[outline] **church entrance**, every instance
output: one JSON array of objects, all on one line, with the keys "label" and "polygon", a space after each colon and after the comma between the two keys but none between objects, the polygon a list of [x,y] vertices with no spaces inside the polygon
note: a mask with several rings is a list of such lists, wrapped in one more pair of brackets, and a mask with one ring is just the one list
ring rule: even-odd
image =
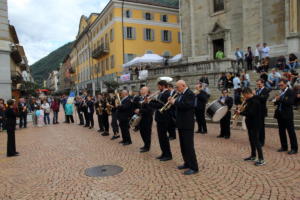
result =
[{"label": "church entrance", "polygon": [[214,58],[216,58],[215,55],[216,57],[216,52],[219,50],[224,51],[222,52],[226,52],[224,50],[224,39],[216,39],[218,40],[213,40],[213,52]]}]

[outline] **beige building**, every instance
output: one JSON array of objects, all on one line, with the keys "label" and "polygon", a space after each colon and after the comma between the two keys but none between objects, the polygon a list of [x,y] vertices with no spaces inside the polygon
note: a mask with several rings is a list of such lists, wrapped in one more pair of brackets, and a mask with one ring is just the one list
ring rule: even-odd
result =
[{"label": "beige building", "polygon": [[197,62],[213,59],[217,49],[223,49],[227,58],[234,58],[235,49],[238,48],[245,50],[248,46],[255,48],[256,44],[266,42],[271,49],[270,56],[272,57],[282,55],[286,55],[289,53],[298,53],[300,50],[300,0],[180,0],[181,23],[183,35],[182,49],[184,57],[191,62]]}]

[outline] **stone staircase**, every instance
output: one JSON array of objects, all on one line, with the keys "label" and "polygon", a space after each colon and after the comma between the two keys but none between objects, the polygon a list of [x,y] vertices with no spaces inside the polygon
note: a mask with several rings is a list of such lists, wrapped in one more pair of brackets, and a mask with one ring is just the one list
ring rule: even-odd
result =
[{"label": "stone staircase", "polygon": [[[274,119],[274,114],[276,107],[271,101],[268,101],[267,104],[268,112],[268,116],[265,120],[265,123],[266,127],[270,127],[277,128],[278,126],[277,121],[278,120]],[[216,87],[209,87],[211,92],[211,96],[209,100],[209,102],[211,102],[220,97],[221,93]],[[295,128],[299,130],[300,130],[300,110],[294,110],[294,118]],[[255,88],[255,81],[259,78],[259,74],[258,74],[254,72],[248,72],[250,76],[251,82],[251,88]],[[270,97],[272,97],[279,91],[274,91],[274,90],[270,92]],[[240,119],[238,121],[238,125],[241,125],[241,116]],[[233,96],[233,91],[230,91],[230,96]],[[235,105],[234,107],[233,105],[232,112],[235,110]],[[208,122],[212,123],[212,122],[209,118],[208,120],[207,118]]]}]

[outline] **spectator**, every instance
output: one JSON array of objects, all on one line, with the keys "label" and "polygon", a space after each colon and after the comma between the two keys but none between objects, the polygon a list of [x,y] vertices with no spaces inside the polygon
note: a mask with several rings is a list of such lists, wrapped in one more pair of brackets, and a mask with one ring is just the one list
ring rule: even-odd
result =
[{"label": "spectator", "polygon": [[225,88],[225,84],[227,79],[226,76],[226,74],[224,73],[222,73],[218,81],[218,89],[221,90]]},{"label": "spectator", "polygon": [[[67,112],[65,110],[65,106],[67,103],[67,99],[66,95],[63,95],[61,99],[61,103],[63,107],[64,111],[65,112]],[[67,117],[65,113],[65,123],[67,122]],[[85,93],[86,93],[86,92],[85,91]]]},{"label": "spectator", "polygon": [[261,50],[262,54],[261,52],[262,56],[262,59],[269,57],[270,49],[267,45],[267,43],[263,43],[263,48]]},{"label": "spectator", "polygon": [[228,89],[233,88],[233,78],[234,78],[232,74],[233,73],[227,73],[226,75],[225,88]]},{"label": "spectator", "polygon": [[279,56],[279,58],[277,60],[276,64],[276,68],[279,70],[285,70],[286,66],[287,66],[286,63],[286,58],[283,56]]},{"label": "spectator", "polygon": [[300,84],[296,84],[294,87],[295,97],[295,109],[298,109],[300,102]]},{"label": "spectator", "polygon": [[239,75],[238,72],[233,80],[234,96],[234,104],[236,105],[240,105],[242,103],[241,100],[241,87],[240,74]]},{"label": "spectator", "polygon": [[281,78],[281,76],[279,72],[277,72],[275,68],[274,68],[268,76],[268,81],[267,79],[266,86],[270,89],[272,89],[273,86],[275,89],[278,89],[278,84]]},{"label": "spectator", "polygon": [[57,98],[55,98],[51,105],[51,108],[53,112],[53,124],[57,124],[59,123],[58,120],[59,107],[59,105],[60,107],[59,102]]},{"label": "spectator", "polygon": [[43,109],[44,113],[44,124],[46,125],[48,124],[49,126],[50,122],[50,116],[49,118],[50,112],[50,107],[49,103],[45,100],[44,100],[42,105],[41,108]]},{"label": "spectator", "polygon": [[43,127],[44,119],[44,112],[40,105],[38,105],[37,110],[36,109],[35,114],[37,118],[37,126],[39,127]]},{"label": "spectator", "polygon": [[289,58],[288,67],[289,71],[294,70],[298,67],[299,63],[298,65],[298,59],[296,55],[292,53],[293,54],[289,54]]},{"label": "spectator", "polygon": [[20,121],[19,123],[19,127],[22,128],[27,128],[27,121],[28,107],[26,103],[24,98],[20,98],[19,100],[18,109],[19,113],[18,111]]},{"label": "spectator", "polygon": [[5,112],[6,123],[7,133],[7,157],[18,156],[19,154],[16,150],[15,134],[16,124],[16,112],[14,111],[15,105],[15,101],[13,100],[9,100],[7,101],[8,107]]},{"label": "spectator", "polygon": [[30,103],[30,108],[32,112],[33,127],[34,125],[35,127],[38,123],[37,116],[35,115],[36,113],[35,111],[37,110],[39,105],[36,100],[36,98],[32,98],[31,105]]},{"label": "spectator", "polygon": [[261,66],[260,66],[258,71],[261,72],[263,71],[268,72],[270,60],[270,58],[268,57],[264,58],[263,57],[261,64]]},{"label": "spectator", "polygon": [[244,56],[244,52],[238,48],[236,48],[235,57],[236,55],[236,60],[238,64],[239,67],[241,63],[242,65],[242,69],[244,66],[244,62],[243,64]]},{"label": "spectator", "polygon": [[70,123],[70,120],[73,124],[74,123],[73,112],[74,111],[73,108],[73,104],[70,104],[68,102],[65,106],[66,119],[66,123]]},{"label": "spectator", "polygon": [[261,56],[262,50],[260,44],[257,44],[256,47],[254,56],[255,58],[255,65],[258,66],[258,64],[259,64],[261,60]]},{"label": "spectator", "polygon": [[264,82],[265,84],[268,80],[268,76],[267,72],[261,72],[260,77],[260,79],[264,80]]},{"label": "spectator", "polygon": [[248,47],[247,50],[247,54],[246,52],[245,57],[247,64],[247,70],[253,70],[253,55],[251,47]]},{"label": "spectator", "polygon": [[245,69],[241,74],[241,82],[242,88],[245,88],[250,87],[250,77],[248,73],[246,73]]},{"label": "spectator", "polygon": [[216,59],[221,59],[225,58],[224,52],[220,49],[216,52],[215,58],[216,56]]},{"label": "spectator", "polygon": [[209,81],[207,76],[204,76],[200,78],[199,82],[202,83],[206,83],[204,84],[209,85]]}]

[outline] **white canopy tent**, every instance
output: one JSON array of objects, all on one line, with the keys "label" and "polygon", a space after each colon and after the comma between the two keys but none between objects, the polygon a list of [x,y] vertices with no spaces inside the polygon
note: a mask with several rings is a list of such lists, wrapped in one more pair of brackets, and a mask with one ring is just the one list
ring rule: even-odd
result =
[{"label": "white canopy tent", "polygon": [[177,55],[167,61],[170,63],[175,63],[179,62],[182,58],[182,54],[179,54]]},{"label": "white canopy tent", "polygon": [[158,64],[163,63],[164,59],[163,57],[156,54],[146,54],[141,57],[137,57],[127,63],[123,65],[124,68],[134,66],[145,64],[152,64],[150,63]]}]

